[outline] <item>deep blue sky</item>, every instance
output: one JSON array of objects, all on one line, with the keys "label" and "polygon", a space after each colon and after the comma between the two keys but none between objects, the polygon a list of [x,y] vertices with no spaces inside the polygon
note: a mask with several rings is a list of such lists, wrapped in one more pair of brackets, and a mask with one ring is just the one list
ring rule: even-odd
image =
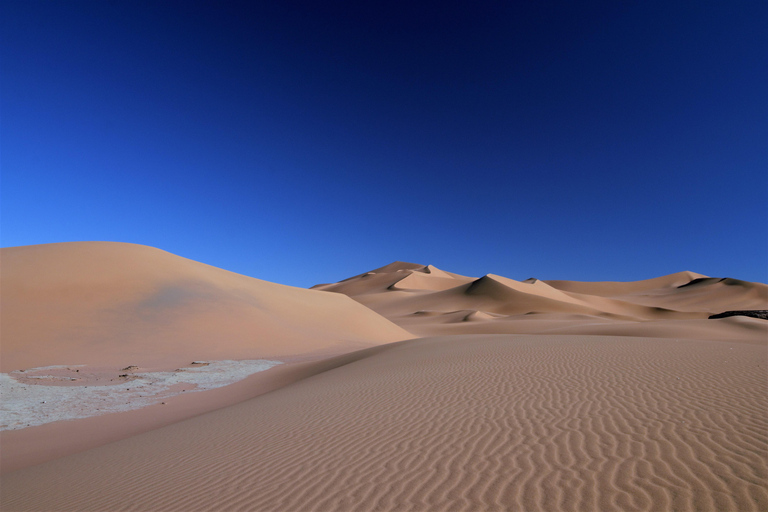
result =
[{"label": "deep blue sky", "polygon": [[0,10],[1,54],[2,246],[85,240],[110,240],[145,244],[246,275],[298,286],[334,281],[398,260],[426,263],[468,275],[495,273],[518,279],[636,280],[684,270],[764,282],[768,280],[768,10],[765,0],[552,2],[542,1],[404,2],[265,2],[5,0]]}]

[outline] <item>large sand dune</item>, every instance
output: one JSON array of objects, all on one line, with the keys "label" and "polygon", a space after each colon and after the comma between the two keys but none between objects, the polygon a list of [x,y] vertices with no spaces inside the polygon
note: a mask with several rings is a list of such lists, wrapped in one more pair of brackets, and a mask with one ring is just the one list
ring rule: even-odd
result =
[{"label": "large sand dune", "polygon": [[[708,320],[709,315],[727,310],[768,309],[768,285],[685,272],[632,283],[515,280],[492,274],[477,279],[418,264],[398,262],[313,290],[296,289],[238,275],[143,246],[111,243],[75,243],[2,249],[2,372],[4,417],[11,397],[20,417],[43,418],[49,409],[109,407],[117,411],[0,432],[1,510],[256,510],[260,511],[443,510],[649,510],[768,510],[768,321],[740,316]],[[247,369],[274,366],[244,378]]]},{"label": "large sand dune", "polygon": [[[408,338],[412,335],[347,297],[280,285],[240,275],[144,246],[123,243],[89,242],[5,248],[0,251],[0,301],[1,305],[0,390],[3,394],[3,413],[0,419],[0,469],[5,472],[105,443],[233,403],[235,399],[208,391],[195,399],[176,396],[185,392],[204,390],[230,383],[243,375],[242,365],[234,360],[252,360],[252,371],[301,358],[318,358]],[[222,370],[218,382],[199,383],[200,376],[190,362],[211,361]],[[258,394],[259,387],[250,392],[242,390],[234,395],[240,400]],[[164,405],[149,412],[134,410],[150,404]],[[74,422],[55,421],[76,418]]]},{"label": "large sand dune", "polygon": [[318,293],[250,278],[144,246],[118,243],[91,242],[53,244],[2,249],[2,357],[0,368],[3,372],[39,366],[85,364],[151,367],[163,364],[172,366],[203,359],[247,359],[268,358],[306,352],[357,348],[409,338],[410,334],[343,296]]}]

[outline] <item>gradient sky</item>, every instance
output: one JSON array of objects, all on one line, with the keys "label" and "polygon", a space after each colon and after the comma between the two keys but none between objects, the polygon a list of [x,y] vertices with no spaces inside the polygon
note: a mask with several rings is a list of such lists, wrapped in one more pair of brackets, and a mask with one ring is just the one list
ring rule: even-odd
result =
[{"label": "gradient sky", "polygon": [[763,0],[552,2],[545,1],[401,2],[293,2],[4,0],[0,9],[2,246],[89,240],[141,243],[253,277],[298,286],[335,281],[399,260],[429,264],[466,275],[501,274],[514,279],[637,280],[684,270],[761,282],[768,281],[768,3]]}]

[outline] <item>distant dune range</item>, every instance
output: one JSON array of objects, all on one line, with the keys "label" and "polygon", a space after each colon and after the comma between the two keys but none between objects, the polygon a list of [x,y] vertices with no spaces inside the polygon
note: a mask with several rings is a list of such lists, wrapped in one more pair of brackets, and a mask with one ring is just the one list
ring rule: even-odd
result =
[{"label": "distant dune range", "polygon": [[332,284],[316,285],[314,289],[346,294],[415,334],[422,336],[454,334],[544,333],[646,336],[673,338],[736,339],[765,342],[766,323],[744,317],[733,317],[721,320],[707,320],[709,316],[729,310],[765,309],[768,304],[768,285],[727,278],[710,278],[689,271],[637,282],[590,282],[526,280],[518,281],[491,274],[477,279],[443,271],[434,267],[401,262],[396,263]]},{"label": "distant dune range", "polygon": [[2,371],[81,364],[95,375],[66,385],[101,385],[123,389],[101,381],[128,363],[151,369],[168,369],[202,360],[267,358],[285,363],[220,389],[176,396],[142,409],[1,432],[1,510],[256,510],[263,511],[440,510],[603,511],[768,510],[768,321],[744,316],[707,319],[723,311],[768,309],[768,285],[684,272],[633,283],[514,280],[491,274],[474,279],[428,266],[397,262],[340,282],[302,290],[248,278],[147,247],[114,243],[72,243],[1,249]]}]

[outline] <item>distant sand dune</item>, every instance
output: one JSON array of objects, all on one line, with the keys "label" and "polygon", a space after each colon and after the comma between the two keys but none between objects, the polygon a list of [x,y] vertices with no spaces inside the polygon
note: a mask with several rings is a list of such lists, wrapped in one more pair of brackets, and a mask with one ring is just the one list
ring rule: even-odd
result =
[{"label": "distant sand dune", "polygon": [[[730,309],[768,309],[768,285],[727,278],[711,278],[688,271],[636,282],[603,282],[545,281],[533,278],[518,281],[490,273],[477,279],[443,271],[428,273],[434,267],[402,262],[397,262],[334,284],[317,285],[318,289],[346,294],[415,334],[422,336],[455,334],[530,333],[568,333],[664,337],[668,338],[739,339],[760,343],[768,338],[768,324],[712,324],[708,316]],[[483,311],[462,323],[456,320],[456,311]]]},{"label": "distant sand dune", "polygon": [[706,278],[704,275],[688,271],[685,271],[650,279],[630,282],[587,282],[556,280],[546,280],[548,284],[560,290],[599,296],[609,297],[665,288],[676,288],[688,284],[697,279]]},{"label": "distant sand dune", "polygon": [[250,401],[116,443],[10,474],[3,482],[2,510],[527,510],[634,510],[758,511],[768,509],[768,397],[765,392],[766,347],[746,344],[618,337],[474,335],[415,340],[377,348],[347,363]]}]

